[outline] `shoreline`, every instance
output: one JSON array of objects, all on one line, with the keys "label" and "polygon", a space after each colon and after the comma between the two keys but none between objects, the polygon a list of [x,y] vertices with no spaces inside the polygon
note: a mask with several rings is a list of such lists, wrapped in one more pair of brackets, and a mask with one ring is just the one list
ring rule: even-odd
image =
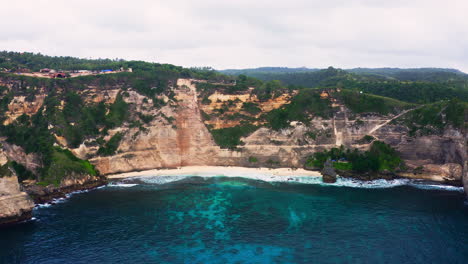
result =
[{"label": "shoreline", "polygon": [[241,176],[247,173],[249,174],[279,176],[281,177],[296,176],[323,177],[319,171],[312,171],[299,168],[295,169],[291,168],[264,168],[266,167],[255,168],[232,166],[185,166],[171,169],[158,169],[112,174],[105,176],[109,179],[120,179],[138,177],[170,176],[231,176],[229,177]]},{"label": "shoreline", "polygon": [[390,188],[400,186],[411,186],[420,189],[429,189],[452,191],[463,191],[463,188],[445,184],[438,182],[429,180],[405,178],[400,177],[392,179],[383,179],[363,180],[350,177],[338,177],[336,183],[325,183],[322,179],[322,174],[318,171],[312,171],[303,169],[283,168],[255,168],[232,166],[183,166],[185,167],[157,169],[147,170],[106,175],[110,182],[116,181],[118,183],[107,186],[120,187],[132,187],[140,183],[133,183],[131,179],[138,179],[145,183],[154,184],[163,184],[179,180],[185,177],[195,176],[204,177],[214,177],[218,176],[231,177],[238,177],[259,180],[269,182],[292,182],[306,184],[317,184],[327,186],[379,189],[380,188]]}]

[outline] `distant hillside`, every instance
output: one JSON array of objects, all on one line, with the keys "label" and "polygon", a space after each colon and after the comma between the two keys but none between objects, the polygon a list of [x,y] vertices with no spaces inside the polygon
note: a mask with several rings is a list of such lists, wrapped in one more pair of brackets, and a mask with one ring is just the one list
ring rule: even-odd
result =
[{"label": "distant hillside", "polygon": [[299,67],[299,68],[277,67],[258,67],[260,68],[240,69],[232,69],[220,70],[219,72],[230,75],[238,75],[242,74],[251,76],[257,74],[261,74],[282,73],[286,73],[307,72],[312,72],[320,70],[321,69],[313,68]]},{"label": "distant hillside", "polygon": [[458,98],[463,101],[468,101],[468,75],[453,69],[424,68],[418,69],[409,69],[387,68],[374,69],[360,68],[345,70],[328,67],[330,68],[320,70],[300,71],[296,71],[290,68],[281,68],[283,72],[266,72],[245,70],[243,74],[265,81],[280,80],[283,84],[295,87],[313,88],[320,87],[338,87],[363,91],[404,101],[414,103],[425,103],[434,102],[447,99]]},{"label": "distant hillside", "polygon": [[367,74],[378,75],[396,79],[402,81],[423,81],[440,82],[449,81],[464,80],[468,80],[468,75],[456,69],[436,68],[415,68],[411,69],[389,68],[355,68],[346,70],[347,71],[352,73],[361,74]]},{"label": "distant hillside", "polygon": [[387,75],[391,75],[396,74],[402,72],[415,72],[426,73],[443,72],[461,74],[466,74],[461,71],[457,69],[447,68],[392,68],[388,67],[380,68],[363,68],[359,67],[359,68],[346,69],[347,71],[355,73],[369,73]]}]

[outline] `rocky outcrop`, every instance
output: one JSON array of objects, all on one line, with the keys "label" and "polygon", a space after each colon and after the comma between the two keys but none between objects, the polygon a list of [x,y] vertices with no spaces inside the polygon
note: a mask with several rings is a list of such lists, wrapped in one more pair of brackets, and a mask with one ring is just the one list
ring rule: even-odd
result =
[{"label": "rocky outcrop", "polygon": [[57,198],[65,197],[68,193],[95,188],[102,185],[106,184],[107,182],[105,177],[97,176],[86,175],[76,174],[72,173],[72,174],[66,176],[61,182],[59,186],[56,186],[52,184],[47,186],[38,185],[34,182],[29,183],[24,183],[23,187],[27,194],[33,199],[35,203],[45,203]]},{"label": "rocky outcrop", "polygon": [[0,148],[0,225],[8,225],[30,219],[32,216],[32,210],[34,207],[34,203],[44,203],[56,198],[63,197],[67,194],[74,191],[89,189],[102,185],[106,183],[106,178],[102,176],[93,176],[85,174],[81,174],[71,173],[63,178],[59,186],[51,185],[47,186],[39,185],[36,180],[30,179],[24,181],[20,183],[14,170],[10,167],[11,161],[15,161],[21,164],[30,170],[34,172],[39,168],[38,157],[33,154],[26,154],[21,147],[9,144],[5,142],[0,142],[2,148]]},{"label": "rocky outcrop", "polygon": [[321,172],[322,176],[323,182],[328,183],[332,183],[336,182],[337,178],[337,174],[334,170],[332,160],[331,162],[330,158],[325,162],[324,167]]},{"label": "rocky outcrop", "polygon": [[32,216],[32,211],[34,204],[32,200],[26,193],[21,191],[19,186],[18,179],[14,172],[8,165],[6,157],[3,153],[0,153],[0,221],[0,225],[6,225],[15,223],[30,219]]}]

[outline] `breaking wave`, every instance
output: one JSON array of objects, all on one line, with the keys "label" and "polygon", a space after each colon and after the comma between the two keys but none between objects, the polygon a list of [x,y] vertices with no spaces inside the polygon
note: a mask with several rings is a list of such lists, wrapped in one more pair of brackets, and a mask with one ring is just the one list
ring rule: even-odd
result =
[{"label": "breaking wave", "polygon": [[107,187],[114,187],[127,188],[136,186],[139,184],[128,183],[116,182],[112,182],[108,184]]},{"label": "breaking wave", "polygon": [[[281,176],[269,174],[253,173],[237,173],[233,171],[228,173],[200,174],[196,175],[158,176],[132,178],[144,183],[160,185],[181,180],[192,177],[201,177],[205,179],[215,177],[237,177],[274,183],[279,183],[284,182],[288,183],[313,184],[327,186],[374,189],[387,188],[392,188],[400,186],[409,186],[420,189],[431,190],[439,190],[463,192],[463,187],[459,187],[418,180],[406,179],[396,179],[390,180],[380,179],[369,181],[364,181],[350,178],[338,177],[336,183],[324,183],[321,177],[305,176]],[[119,183],[126,187],[130,187],[136,185]]]},{"label": "breaking wave", "polygon": [[83,193],[85,193],[96,189],[100,189],[106,187],[104,186],[100,186],[95,188],[84,190],[82,190],[71,192],[67,194],[63,197],[57,198],[52,199],[50,202],[40,204],[36,204],[34,209],[42,208],[46,208],[56,204],[62,203],[66,202],[69,198],[76,194]]}]

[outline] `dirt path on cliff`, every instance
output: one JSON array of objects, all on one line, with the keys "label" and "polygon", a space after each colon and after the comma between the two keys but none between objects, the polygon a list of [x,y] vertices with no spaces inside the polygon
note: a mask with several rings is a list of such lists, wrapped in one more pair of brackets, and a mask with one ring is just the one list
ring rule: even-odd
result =
[{"label": "dirt path on cliff", "polygon": [[379,125],[377,125],[368,132],[369,136],[370,135],[384,126],[388,124],[394,120],[411,111],[421,108],[423,105],[410,109],[406,110],[390,119]]}]

